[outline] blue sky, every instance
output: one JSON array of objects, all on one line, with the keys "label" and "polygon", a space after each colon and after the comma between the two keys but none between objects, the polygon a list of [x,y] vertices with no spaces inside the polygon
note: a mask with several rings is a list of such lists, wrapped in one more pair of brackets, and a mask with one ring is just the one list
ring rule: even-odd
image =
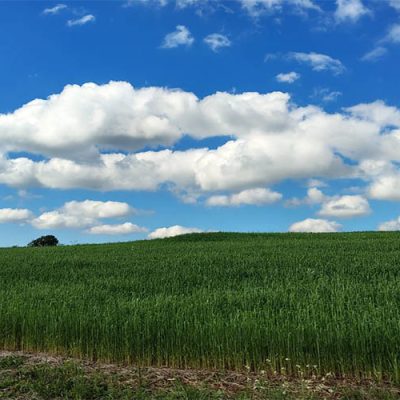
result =
[{"label": "blue sky", "polygon": [[400,0],[173,0],[137,0],[133,1],[4,1],[0,3],[0,188],[0,246],[22,245],[43,234],[55,234],[62,243],[101,242],[161,237],[192,231],[335,231],[400,229],[400,89],[399,74],[400,48]]}]

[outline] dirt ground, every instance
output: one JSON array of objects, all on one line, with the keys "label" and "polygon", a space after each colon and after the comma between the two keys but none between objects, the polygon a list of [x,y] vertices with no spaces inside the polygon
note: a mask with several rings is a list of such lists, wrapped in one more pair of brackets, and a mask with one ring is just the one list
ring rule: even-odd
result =
[{"label": "dirt ground", "polygon": [[[0,360],[18,360],[27,369],[45,365],[46,367],[57,368],[71,364],[78,366],[86,376],[103,376],[105,381],[111,379],[123,387],[136,388],[145,386],[147,393],[172,393],[177,384],[186,387],[217,393],[215,398],[228,399],[240,398],[247,399],[356,399],[391,399],[400,398],[400,386],[396,386],[386,382],[376,382],[371,380],[339,379],[333,376],[328,376],[304,378],[293,378],[285,376],[272,376],[262,371],[258,373],[247,371],[221,371],[186,369],[185,370],[168,368],[142,367],[93,362],[40,353],[35,353],[0,351]],[[6,384],[1,384],[0,389],[0,399],[5,399],[4,394],[7,390]],[[273,397],[269,397],[268,393],[275,393]],[[1,393],[3,389],[3,398]]]}]

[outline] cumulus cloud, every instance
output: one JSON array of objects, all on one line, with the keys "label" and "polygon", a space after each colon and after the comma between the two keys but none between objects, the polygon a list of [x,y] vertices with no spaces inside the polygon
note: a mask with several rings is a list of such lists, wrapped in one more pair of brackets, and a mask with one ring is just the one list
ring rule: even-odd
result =
[{"label": "cumulus cloud", "polygon": [[63,207],[63,212],[69,215],[84,216],[97,219],[108,218],[113,218],[126,216],[130,214],[134,211],[127,203],[110,201],[103,202],[101,201],[86,200],[84,201],[75,201],[67,202]]},{"label": "cumulus cloud", "polygon": [[161,47],[167,49],[175,48],[179,46],[186,46],[188,47],[192,45],[194,41],[194,39],[188,28],[183,25],[177,25],[175,31],[167,34],[164,39]]},{"label": "cumulus cloud", "polygon": [[289,232],[309,232],[313,233],[328,232],[336,232],[341,229],[341,225],[333,221],[322,219],[315,219],[309,218],[302,221],[297,222],[293,224],[289,227]]},{"label": "cumulus cloud", "polygon": [[81,202],[73,201],[65,203],[63,207],[59,209],[43,213],[31,221],[32,225],[39,229],[70,228],[75,228],[75,229],[92,227],[99,224],[98,220],[107,218],[126,217],[134,211],[127,203],[108,201],[106,202],[87,200]]},{"label": "cumulus cloud", "polygon": [[182,136],[178,124],[184,113],[196,106],[197,99],[192,93],[156,88],[134,89],[130,84],[122,82],[112,82],[106,85],[86,84],[81,86],[68,84],[60,94],[54,95],[45,100],[38,99],[26,104],[12,114],[0,114],[0,149],[13,151],[18,148],[29,147],[31,152],[48,156],[58,156],[83,155],[84,160],[90,158],[90,154],[97,153],[96,148],[104,149],[133,150],[148,145],[170,145]]},{"label": "cumulus cloud", "polygon": [[286,206],[293,206],[308,205],[312,206],[321,204],[321,208],[317,214],[324,217],[349,218],[363,216],[369,214],[371,210],[367,199],[361,195],[326,196],[321,190],[316,187],[312,187],[308,189],[306,197],[302,199],[295,198],[291,199],[286,202]]},{"label": "cumulus cloud", "polygon": [[369,187],[368,192],[370,197],[375,199],[384,200],[396,201],[400,201],[400,173],[390,173],[386,174],[379,175],[375,178]]},{"label": "cumulus cloud", "polygon": [[[316,106],[295,106],[287,93],[280,92],[264,93],[251,92],[237,94],[218,92],[200,99],[192,93],[179,90],[153,87],[136,89],[126,82],[111,82],[102,86],[91,83],[81,85],[69,85],[60,93],[45,99],[37,99],[8,114],[0,114],[0,183],[17,188],[41,187],[65,189],[81,188],[105,191],[110,190],[156,190],[162,186],[170,188],[175,193],[195,193],[209,197],[220,191],[237,192],[253,188],[267,187],[286,179],[328,179],[360,177],[373,187],[384,176],[395,176],[400,158],[400,110],[381,101],[357,105],[336,113],[328,113]],[[171,146],[187,134],[197,140],[221,135],[230,136],[228,141],[214,149],[204,147],[178,151],[158,148]],[[17,152],[32,153],[43,157],[38,159],[12,156]],[[376,173],[371,166],[383,161],[390,167]]]},{"label": "cumulus cloud", "polygon": [[30,223],[34,228],[41,229],[86,229],[86,232],[91,234],[114,235],[121,235],[133,233],[147,232],[147,229],[129,222],[118,224],[103,224],[101,220],[106,219],[126,217],[136,211],[126,203],[109,201],[104,202],[100,201],[84,200],[86,201],[71,201],[66,203],[61,208],[43,213],[36,217],[29,209],[16,209],[6,208],[0,209],[0,223]]},{"label": "cumulus cloud", "polygon": [[362,16],[370,14],[372,12],[363,4],[362,0],[336,0],[337,8],[335,12],[335,19],[339,22],[347,22],[345,21],[355,22],[359,20]]},{"label": "cumulus cloud", "polygon": [[384,102],[379,100],[371,103],[362,103],[358,105],[346,108],[345,110],[353,116],[362,120],[371,121],[385,127],[390,126],[400,127],[400,110],[395,107],[387,106]]},{"label": "cumulus cloud", "polygon": [[221,34],[215,33],[209,35],[204,38],[204,42],[215,52],[217,52],[222,48],[231,46],[231,40],[226,36]]},{"label": "cumulus cloud", "polygon": [[349,218],[353,217],[364,216],[371,212],[368,201],[364,197],[360,195],[346,195],[332,198],[323,203],[321,209],[318,214],[325,217]]},{"label": "cumulus cloud", "polygon": [[326,197],[322,191],[316,187],[310,187],[307,191],[306,203],[309,204],[315,204],[323,202],[326,198]]},{"label": "cumulus cloud", "polygon": [[212,196],[207,199],[206,204],[210,206],[230,206],[251,205],[255,205],[259,206],[276,202],[281,200],[282,196],[280,193],[274,192],[269,189],[263,188],[256,188],[242,191],[238,193],[230,195],[218,195]]},{"label": "cumulus cloud", "polygon": [[4,209],[0,209],[0,223],[18,223],[25,222],[29,221],[32,217],[33,215],[31,211],[27,209],[22,209],[2,208]]},{"label": "cumulus cloud", "polygon": [[276,80],[279,82],[284,83],[292,83],[299,79],[300,78],[300,74],[296,72],[290,72],[288,73],[280,73],[276,76]]},{"label": "cumulus cloud", "polygon": [[43,14],[52,15],[58,14],[59,13],[63,10],[67,9],[67,5],[63,4],[58,4],[53,7],[43,9]]},{"label": "cumulus cloud", "polygon": [[44,213],[32,220],[32,224],[35,228],[40,229],[71,228],[73,229],[84,228],[97,222],[92,218],[87,217],[83,216],[70,215],[66,214],[61,211],[56,210]]},{"label": "cumulus cloud", "polygon": [[148,236],[149,239],[158,239],[177,236],[180,235],[192,233],[200,233],[204,231],[200,229],[193,227],[184,227],[179,225],[175,225],[170,227],[165,227],[159,228],[150,233]]},{"label": "cumulus cloud", "polygon": [[321,190],[316,187],[312,187],[308,188],[306,196],[302,199],[296,198],[294,198],[287,200],[285,204],[290,207],[296,207],[302,205],[313,205],[321,203],[327,198]]},{"label": "cumulus cloud", "polygon": [[67,22],[67,26],[71,27],[76,26],[81,26],[95,21],[95,16],[91,14],[87,14],[87,15],[80,17],[82,18],[68,20]]},{"label": "cumulus cloud", "polygon": [[344,72],[345,68],[341,61],[337,59],[335,59],[328,55],[312,52],[308,53],[300,52],[292,52],[288,54],[288,58],[297,61],[297,62],[309,65],[314,70],[319,72],[322,71],[330,71],[336,74],[340,74]]},{"label": "cumulus cloud", "polygon": [[400,217],[396,218],[396,219],[384,222],[379,225],[378,228],[379,231],[399,231],[400,229]]},{"label": "cumulus cloud", "polygon": [[127,222],[122,224],[112,224],[114,225],[107,224],[94,226],[89,228],[87,232],[91,234],[110,235],[123,235],[135,233],[147,232],[147,229],[131,223]]},{"label": "cumulus cloud", "polygon": [[389,161],[382,159],[376,160],[363,160],[358,166],[361,176],[365,175],[364,179],[369,180],[370,183],[367,189],[367,193],[369,197],[379,200],[396,201],[400,200],[400,172],[397,165]]}]

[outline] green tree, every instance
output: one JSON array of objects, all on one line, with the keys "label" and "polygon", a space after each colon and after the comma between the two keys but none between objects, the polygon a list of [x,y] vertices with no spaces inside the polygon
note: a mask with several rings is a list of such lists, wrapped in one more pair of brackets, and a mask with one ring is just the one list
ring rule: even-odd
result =
[{"label": "green tree", "polygon": [[42,236],[32,241],[28,244],[28,247],[42,247],[53,246],[57,246],[59,243],[58,239],[55,236],[51,235],[45,235],[47,236]]}]

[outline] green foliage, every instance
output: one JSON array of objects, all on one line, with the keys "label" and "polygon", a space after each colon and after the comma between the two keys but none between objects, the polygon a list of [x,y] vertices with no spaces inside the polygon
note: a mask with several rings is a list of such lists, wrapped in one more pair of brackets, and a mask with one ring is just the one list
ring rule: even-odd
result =
[{"label": "green foliage", "polygon": [[[399,389],[388,384],[376,385],[371,382],[357,383],[348,379],[340,381],[334,379],[330,380],[279,379],[257,378],[242,379],[246,376],[240,373],[225,375],[223,371],[216,372],[194,371],[169,371],[170,375],[164,376],[165,367],[157,370],[153,368],[140,372],[135,368],[130,369],[125,366],[90,364],[67,361],[44,362],[27,357],[21,365],[13,365],[12,369],[0,369],[0,399],[11,400],[15,399],[46,400],[64,399],[77,400],[323,400],[394,400],[399,398]],[[228,385],[223,388],[219,387],[222,382]],[[171,373],[177,377],[171,380]],[[5,357],[10,361],[11,357]]]},{"label": "green foliage", "polygon": [[268,376],[277,373],[294,376],[308,376],[328,373],[400,381],[400,233],[296,234],[233,234],[211,233],[188,235],[169,239],[105,245],[69,246],[43,249],[39,252],[26,248],[0,250],[0,348],[55,352],[96,360],[113,361],[160,366],[265,370]]},{"label": "green foliage", "polygon": [[24,358],[19,356],[15,356],[11,355],[12,356],[8,356],[0,358],[0,369],[10,369],[17,368],[24,364]]},{"label": "green foliage", "polygon": [[[90,376],[85,375],[84,370],[74,363],[66,363],[59,366],[53,366],[45,364],[35,366],[27,370],[24,375],[24,379],[30,384],[31,389],[45,399],[65,398],[68,399],[82,399],[93,400],[110,398],[111,394],[118,394],[118,397],[115,396],[111,398],[129,398],[124,396],[124,391],[112,386],[112,382],[103,376],[98,374],[94,374]],[[132,396],[132,392],[128,393]]]},{"label": "green foliage", "polygon": [[48,247],[57,246],[59,242],[57,238],[55,236],[51,235],[45,235],[47,236],[42,236],[32,241],[28,244],[28,247]]}]

